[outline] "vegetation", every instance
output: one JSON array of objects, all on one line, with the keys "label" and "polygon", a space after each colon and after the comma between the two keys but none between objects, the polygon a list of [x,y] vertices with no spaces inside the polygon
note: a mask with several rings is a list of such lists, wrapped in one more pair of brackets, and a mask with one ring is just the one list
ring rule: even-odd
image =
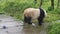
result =
[{"label": "vegetation", "polygon": [[[25,1],[23,0],[0,0],[0,13],[6,13],[4,14],[10,15],[18,19],[23,20],[23,13],[24,9],[29,8],[27,7],[39,8],[40,4],[40,0],[37,0],[36,4],[35,5],[34,0],[28,0],[30,1],[26,0]],[[50,3],[51,5],[51,1],[49,0],[44,0],[42,6],[45,10],[47,10],[48,15],[44,20],[45,22],[49,22],[53,21],[58,20],[60,19],[60,15],[59,17],[60,12],[57,8],[56,10],[57,4],[58,1],[56,0],[53,2],[55,2],[54,6],[55,4],[55,9],[52,11],[48,11],[52,9],[50,6],[51,6]],[[53,17],[52,18],[52,16],[53,16]]]},{"label": "vegetation", "polygon": [[48,29],[48,34],[60,34],[60,22],[56,22],[52,23],[51,25],[49,25],[47,29]]},{"label": "vegetation", "polygon": [[[54,0],[42,0],[44,1],[40,0],[0,0],[0,13],[6,13],[4,14],[12,16],[20,20],[23,20],[23,13],[24,9],[31,7],[36,8],[43,7],[47,12],[47,16],[44,20],[45,22],[49,22],[52,24],[48,26],[48,34],[60,34],[60,26],[59,28],[60,24],[59,22],[53,23],[51,23],[53,21],[60,20],[60,11],[59,6],[60,8],[60,2],[57,0],[52,1]],[[41,1],[43,2],[40,2]],[[51,4],[51,2],[52,2],[52,3]],[[54,4],[54,5],[53,6],[53,4]],[[52,7],[51,8],[51,6],[52,6]]]}]

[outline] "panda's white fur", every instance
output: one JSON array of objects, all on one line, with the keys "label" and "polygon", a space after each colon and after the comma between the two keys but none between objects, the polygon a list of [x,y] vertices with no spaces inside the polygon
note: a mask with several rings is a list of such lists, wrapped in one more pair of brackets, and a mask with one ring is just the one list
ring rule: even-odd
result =
[{"label": "panda's white fur", "polygon": [[[29,16],[33,18],[31,19],[37,19],[40,15],[40,9],[30,8],[28,8],[24,10],[24,14],[27,18]],[[47,15],[46,11],[42,8],[44,10],[45,14],[46,17]]]},{"label": "panda's white fur", "polygon": [[[38,18],[40,19],[39,22],[42,20],[43,20],[43,18],[41,19],[38,17],[40,17],[40,13],[42,15],[40,12],[41,12],[40,9],[33,8],[28,8],[26,9],[25,9],[23,14],[24,14],[25,17],[31,17],[31,20],[38,19]],[[42,9],[44,13],[44,17],[48,16],[47,15],[46,11],[42,8],[41,9]]]}]

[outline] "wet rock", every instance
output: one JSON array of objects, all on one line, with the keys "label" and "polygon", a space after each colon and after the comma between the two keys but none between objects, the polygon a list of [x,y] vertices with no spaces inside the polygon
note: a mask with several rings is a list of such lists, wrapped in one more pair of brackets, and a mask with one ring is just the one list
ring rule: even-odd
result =
[{"label": "wet rock", "polygon": [[8,31],[5,32],[8,33]]},{"label": "wet rock", "polygon": [[3,29],[6,29],[6,26],[3,26]]}]

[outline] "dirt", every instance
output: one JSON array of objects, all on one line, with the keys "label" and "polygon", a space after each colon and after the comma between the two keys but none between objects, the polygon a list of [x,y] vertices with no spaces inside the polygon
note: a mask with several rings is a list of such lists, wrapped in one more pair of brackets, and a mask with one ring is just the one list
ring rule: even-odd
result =
[{"label": "dirt", "polygon": [[23,22],[21,21],[19,21],[14,18],[10,16],[2,15],[0,15],[0,34],[48,34],[46,32],[46,28],[49,23],[43,23],[43,25],[42,26],[38,26],[26,25],[23,26]]}]

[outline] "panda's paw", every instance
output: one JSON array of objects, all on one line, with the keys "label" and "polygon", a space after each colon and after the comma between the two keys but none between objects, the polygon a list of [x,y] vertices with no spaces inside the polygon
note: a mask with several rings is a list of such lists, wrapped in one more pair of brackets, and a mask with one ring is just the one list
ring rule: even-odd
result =
[{"label": "panda's paw", "polygon": [[42,26],[42,23],[39,23],[41,24],[37,24],[40,26]]}]

